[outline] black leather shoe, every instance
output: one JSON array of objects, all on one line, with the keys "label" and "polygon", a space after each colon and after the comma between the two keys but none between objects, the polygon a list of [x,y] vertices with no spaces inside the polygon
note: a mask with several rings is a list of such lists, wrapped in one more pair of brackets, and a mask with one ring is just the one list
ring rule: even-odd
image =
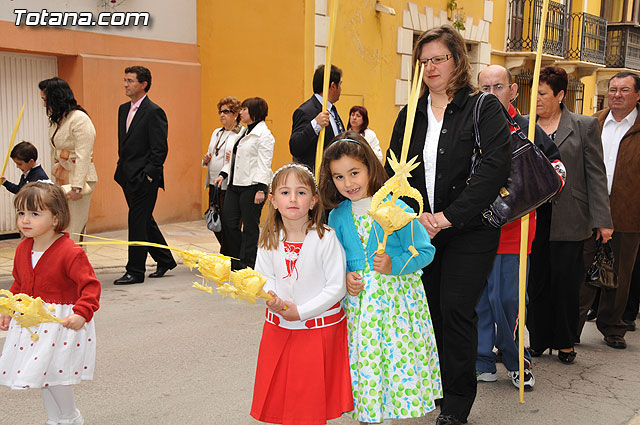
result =
[{"label": "black leather shoe", "polygon": [[462,425],[463,423],[455,417],[450,415],[444,415],[440,414],[437,419],[436,421],[436,425]]},{"label": "black leather shoe", "polygon": [[592,308],[588,310],[586,318],[587,321],[591,321],[596,319],[597,315],[597,310]]},{"label": "black leather shoe", "polygon": [[616,336],[605,336],[604,339],[605,343],[610,347],[611,347],[615,349],[626,349],[627,346],[624,337]]},{"label": "black leather shoe", "polygon": [[167,271],[171,270],[176,267],[177,264],[174,263],[172,266],[166,266],[158,265],[157,268],[156,272],[151,273],[149,276],[151,278],[158,278],[163,277],[166,273]]},{"label": "black leather shoe", "polygon": [[562,363],[569,364],[573,363],[577,355],[576,351],[572,350],[571,352],[566,352],[558,350],[558,358]]},{"label": "black leather shoe", "polygon": [[121,278],[114,280],[114,285],[125,285],[141,283],[145,280],[142,278],[136,277],[128,273],[125,273]]},{"label": "black leather shoe", "polygon": [[[539,357],[543,355],[545,350],[547,350],[547,348],[537,349],[533,347],[528,347],[527,349],[529,353],[532,357]],[[552,349],[549,349],[549,353],[551,356],[552,352]]]},{"label": "black leather shoe", "polygon": [[624,320],[623,321],[625,324],[627,331],[633,332],[636,330],[636,326],[635,321],[631,320],[632,321]]}]

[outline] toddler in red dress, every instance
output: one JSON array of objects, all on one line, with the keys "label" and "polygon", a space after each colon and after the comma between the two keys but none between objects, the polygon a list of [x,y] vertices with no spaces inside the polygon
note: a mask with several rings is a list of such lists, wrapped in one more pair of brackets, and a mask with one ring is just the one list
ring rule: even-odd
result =
[{"label": "toddler in red dress", "polygon": [[32,340],[29,330],[21,327],[7,313],[0,316],[0,330],[8,330],[0,361],[0,384],[16,389],[41,388],[47,417],[46,425],[82,425],[85,421],[76,407],[71,385],[93,378],[96,351],[95,328],[92,314],[98,309],[101,286],[84,251],[70,239],[68,233],[60,233],[68,226],[70,215],[65,194],[57,185],[35,181],[24,186],[13,201],[17,212],[17,226],[25,237],[16,249],[13,272],[14,282],[10,289],[13,294],[23,293],[32,297],[38,297],[55,308],[54,316],[64,318],[64,323],[43,323],[30,329],[39,337],[36,341]]}]

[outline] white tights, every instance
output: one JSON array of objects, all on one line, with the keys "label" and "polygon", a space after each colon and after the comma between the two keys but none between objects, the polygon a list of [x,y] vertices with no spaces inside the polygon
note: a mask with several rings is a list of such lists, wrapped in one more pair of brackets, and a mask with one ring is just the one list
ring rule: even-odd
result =
[{"label": "white tights", "polygon": [[73,419],[77,414],[75,399],[71,385],[60,385],[56,386],[42,387],[42,397],[47,415],[49,420],[54,421],[61,419]]}]

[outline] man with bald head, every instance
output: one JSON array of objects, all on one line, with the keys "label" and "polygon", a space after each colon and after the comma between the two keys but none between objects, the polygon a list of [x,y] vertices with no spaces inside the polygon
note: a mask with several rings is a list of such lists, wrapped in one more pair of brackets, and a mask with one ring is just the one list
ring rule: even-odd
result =
[{"label": "man with bald head", "polygon": [[[519,387],[520,383],[517,333],[518,319],[518,300],[520,228],[520,219],[502,227],[499,246],[492,270],[488,278],[486,286],[476,308],[478,316],[478,355],[476,363],[477,381],[492,382],[497,381],[496,356],[493,351],[494,345],[502,354],[502,361],[514,386]],[[478,77],[480,89],[485,92],[494,94],[526,135],[528,127],[528,120],[520,115],[511,103],[517,96],[518,85],[514,82],[511,73],[504,67],[497,65],[491,65],[481,72]],[[535,143],[555,165],[557,169],[563,170],[558,149],[542,129],[536,126]],[[525,370],[523,379],[525,390],[532,390],[536,380],[531,372],[531,356],[525,347]],[[533,211],[529,216],[529,229],[527,253],[530,254],[536,228],[536,215]]]}]

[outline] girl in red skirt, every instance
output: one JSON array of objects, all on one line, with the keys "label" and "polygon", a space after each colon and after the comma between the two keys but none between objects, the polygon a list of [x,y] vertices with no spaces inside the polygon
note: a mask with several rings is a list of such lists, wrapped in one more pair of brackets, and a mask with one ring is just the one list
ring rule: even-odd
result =
[{"label": "girl in red skirt", "polygon": [[321,224],[323,211],[318,198],[316,181],[307,167],[297,164],[287,164],[275,172],[271,186],[269,214],[261,235],[255,269],[268,278],[264,287],[274,298],[267,303],[266,317],[259,352],[251,416],[263,422],[291,425],[311,425],[322,424],[354,409],[348,358],[346,319],[340,301],[346,295],[345,276],[345,254],[333,230]]}]

